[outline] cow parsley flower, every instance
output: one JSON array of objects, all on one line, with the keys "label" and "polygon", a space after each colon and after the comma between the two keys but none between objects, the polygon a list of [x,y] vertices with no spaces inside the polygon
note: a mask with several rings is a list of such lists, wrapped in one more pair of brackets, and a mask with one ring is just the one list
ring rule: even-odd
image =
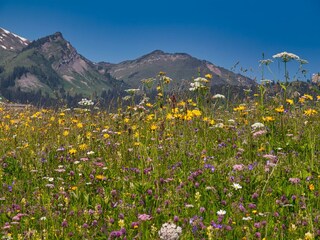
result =
[{"label": "cow parsley flower", "polygon": [[300,57],[292,53],[284,52],[282,52],[274,55],[273,54],[273,58],[281,58],[283,62],[288,62],[293,59],[296,60],[300,59],[298,58]]},{"label": "cow parsley flower", "polygon": [[158,233],[160,238],[160,239],[167,240],[178,240],[182,232],[182,231],[181,227],[174,225],[176,224],[170,223],[164,223]]},{"label": "cow parsley flower", "polygon": [[212,99],[225,99],[225,96],[221,94],[214,94],[216,95],[212,96]]},{"label": "cow parsley flower", "polygon": [[84,106],[90,106],[94,105],[94,102],[91,100],[86,99],[88,98],[84,98],[79,102],[78,103],[79,105]]},{"label": "cow parsley flower", "polygon": [[125,90],[126,92],[132,95],[139,91],[141,89],[129,89]]}]

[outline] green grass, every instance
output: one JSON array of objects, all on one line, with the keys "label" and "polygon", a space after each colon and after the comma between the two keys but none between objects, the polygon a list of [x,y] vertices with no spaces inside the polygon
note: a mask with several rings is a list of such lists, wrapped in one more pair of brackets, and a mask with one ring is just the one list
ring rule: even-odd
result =
[{"label": "green grass", "polygon": [[[293,105],[285,104],[283,113],[280,107],[283,99],[265,99],[261,107],[261,98],[257,95],[245,100],[241,105],[221,99],[210,99],[209,103],[203,100],[200,106],[195,100],[178,98],[176,103],[160,96],[157,102],[121,108],[112,113],[98,110],[61,109],[57,111],[31,108],[24,110],[0,108],[0,175],[1,179],[0,198],[0,236],[4,239],[160,239],[158,232],[164,223],[170,222],[182,228],[180,239],[310,239],[319,235],[320,202],[319,197],[320,184],[319,155],[320,126],[318,120],[320,111],[317,96],[306,95],[294,101]],[[225,211],[225,215],[217,215],[220,210]]]}]

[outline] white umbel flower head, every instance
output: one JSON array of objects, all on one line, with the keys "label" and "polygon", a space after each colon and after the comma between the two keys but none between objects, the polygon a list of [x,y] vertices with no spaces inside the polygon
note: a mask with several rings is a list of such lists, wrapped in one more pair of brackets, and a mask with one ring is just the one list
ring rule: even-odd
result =
[{"label": "white umbel flower head", "polygon": [[141,89],[126,89],[125,91],[130,94],[132,95],[139,91]]},{"label": "white umbel flower head", "polygon": [[212,96],[212,99],[225,99],[225,96],[221,94],[214,94],[216,95]]},{"label": "white umbel flower head", "polygon": [[79,102],[78,103],[79,105],[84,106],[90,106],[94,105],[94,102],[91,100],[86,99],[88,98],[84,98]]},{"label": "white umbel flower head", "polygon": [[300,57],[292,53],[284,52],[282,52],[274,55],[273,54],[273,58],[281,58],[283,62],[288,62],[293,59],[296,60],[300,59],[298,58]]},{"label": "white umbel flower head", "polygon": [[167,240],[178,240],[182,232],[182,231],[181,227],[177,226],[173,223],[164,223],[158,233],[160,238],[160,239]]},{"label": "white umbel flower head", "polygon": [[264,128],[265,127],[264,124],[260,123],[261,122],[257,122],[253,124],[252,123],[251,127],[253,130],[260,129],[260,128]]}]

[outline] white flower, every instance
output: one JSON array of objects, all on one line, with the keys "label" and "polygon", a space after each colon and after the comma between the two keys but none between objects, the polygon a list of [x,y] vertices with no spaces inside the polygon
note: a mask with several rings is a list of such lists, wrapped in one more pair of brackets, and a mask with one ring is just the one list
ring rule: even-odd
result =
[{"label": "white flower", "polygon": [[216,94],[211,98],[216,99],[225,99],[225,96],[221,94]]},{"label": "white flower", "polygon": [[206,83],[210,82],[208,80],[204,78],[199,77],[195,79],[194,78],[194,82],[190,83],[191,88],[189,88],[190,91],[194,91],[200,89],[206,88],[205,83]]},{"label": "white flower", "polygon": [[43,221],[48,219],[44,216],[42,217],[38,220]]},{"label": "white flower", "polygon": [[194,78],[194,82],[202,82],[206,83],[209,81],[205,78],[199,77],[195,79]]},{"label": "white flower", "polygon": [[88,98],[84,98],[79,102],[78,103],[79,105],[84,106],[90,106],[94,105],[94,102],[91,100],[86,99]]},{"label": "white flower", "polygon": [[176,224],[170,223],[164,223],[158,233],[160,238],[160,239],[167,240],[178,240],[182,232],[182,231],[181,227],[174,225]]},{"label": "white flower", "polygon": [[296,55],[292,53],[284,52],[283,52],[273,55],[273,58],[281,58],[283,62],[287,62],[293,59],[295,60],[299,59],[299,56]]},{"label": "white flower", "polygon": [[255,130],[260,128],[264,128],[265,127],[264,124],[260,123],[261,122],[257,122],[251,125],[251,127]]},{"label": "white flower", "polygon": [[233,183],[232,187],[236,189],[237,190],[242,189],[242,186],[241,185],[237,183]]},{"label": "white flower", "polygon": [[53,182],[54,180],[54,178],[50,177],[48,179],[49,182]]},{"label": "white flower", "polygon": [[88,154],[86,155],[91,155],[95,153],[94,151],[90,151],[86,153]]},{"label": "white flower", "polygon": [[219,209],[221,210],[217,211],[217,215],[222,216],[226,214],[226,211],[224,210]]},{"label": "white flower", "polygon": [[260,82],[262,85],[265,84],[269,84],[273,81],[268,79],[262,79],[264,80],[260,80]]},{"label": "white flower", "polygon": [[128,95],[122,98],[124,101],[128,101],[128,100],[132,98],[130,97],[132,96]]},{"label": "white flower", "polygon": [[253,219],[249,216],[247,217],[243,217],[242,220],[247,221],[251,220]]},{"label": "white flower", "polygon": [[133,95],[134,94],[140,90],[141,89],[128,89],[124,91],[126,91],[126,92]]},{"label": "white flower", "polygon": [[302,65],[303,64],[308,64],[309,62],[307,60],[299,58],[299,59],[296,60]]},{"label": "white flower", "polygon": [[270,59],[265,59],[263,60],[259,60],[260,66],[263,65],[268,65],[274,61]]},{"label": "white flower", "polygon": [[191,204],[186,204],[185,207],[188,208],[192,208],[195,207]]}]

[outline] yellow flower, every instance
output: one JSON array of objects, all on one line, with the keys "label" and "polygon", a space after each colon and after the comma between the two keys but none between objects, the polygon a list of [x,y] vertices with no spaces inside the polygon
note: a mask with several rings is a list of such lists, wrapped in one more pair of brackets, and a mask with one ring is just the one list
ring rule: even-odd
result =
[{"label": "yellow flower", "polygon": [[318,95],[317,98],[318,102],[320,99],[320,95]]},{"label": "yellow flower", "polygon": [[153,114],[149,114],[146,118],[147,121],[149,121],[153,119],[155,115]]},{"label": "yellow flower", "polygon": [[306,233],[305,234],[305,238],[304,239],[306,240],[310,240],[314,239],[314,235],[312,233],[308,232]]},{"label": "yellow flower", "polygon": [[88,145],[84,143],[80,145],[79,146],[80,151],[81,150],[85,150],[88,149]]},{"label": "yellow flower", "polygon": [[75,191],[78,187],[77,186],[73,186],[69,188],[71,189],[69,190],[71,190]]},{"label": "yellow flower", "polygon": [[310,109],[305,110],[304,113],[306,116],[311,116],[317,114],[317,111],[313,109],[310,108]]},{"label": "yellow flower", "polygon": [[120,219],[118,222],[119,227],[122,228],[126,225],[125,224],[123,219]]},{"label": "yellow flower", "polygon": [[197,109],[193,109],[195,110],[192,110],[192,114],[197,117],[200,116],[201,116],[201,111]]},{"label": "yellow flower", "polygon": [[175,118],[174,117],[171,113],[168,113],[166,117],[167,120],[171,120]]},{"label": "yellow flower", "polygon": [[237,111],[244,111],[246,108],[246,106],[244,105],[240,105],[232,110]]},{"label": "yellow flower", "polygon": [[308,94],[304,94],[303,97],[308,100],[313,100],[313,97],[312,96]]},{"label": "yellow flower", "polygon": [[182,101],[181,101],[176,105],[179,106],[184,107],[186,104],[186,102]]},{"label": "yellow flower", "polygon": [[103,137],[106,139],[110,137],[111,136],[107,133],[105,133],[104,135],[103,133]]},{"label": "yellow flower", "polygon": [[308,188],[309,188],[310,191],[314,191],[315,189],[315,188],[314,184],[309,184]]},{"label": "yellow flower", "polygon": [[286,102],[291,105],[293,105],[294,101],[291,99],[286,99]]},{"label": "yellow flower", "polygon": [[65,137],[69,135],[69,131],[65,130],[63,133],[63,137],[64,135]]},{"label": "yellow flower", "polygon": [[73,155],[74,154],[78,151],[77,150],[73,148],[69,150],[69,154]]},{"label": "yellow flower", "polygon": [[152,124],[150,127],[151,131],[153,131],[157,129],[158,128],[156,124]]},{"label": "yellow flower", "polygon": [[150,103],[146,103],[147,108],[148,107],[152,107],[153,105]]},{"label": "yellow flower", "polygon": [[298,101],[300,103],[304,103],[305,102],[305,98],[304,97],[300,97]]},{"label": "yellow flower", "polygon": [[104,180],[107,178],[103,175],[96,175],[95,178],[99,180]]},{"label": "yellow flower", "polygon": [[207,74],[206,73],[205,78],[210,79],[212,79],[212,74]]},{"label": "yellow flower", "polygon": [[92,134],[91,132],[87,132],[86,134],[86,138],[89,139],[91,138]]},{"label": "yellow flower", "polygon": [[282,104],[280,107],[276,108],[275,107],[275,111],[279,113],[283,113],[284,112],[284,108]]},{"label": "yellow flower", "polygon": [[65,120],[63,119],[58,119],[58,121],[59,125],[63,125],[65,122]]},{"label": "yellow flower", "polygon": [[129,118],[125,118],[124,121],[126,123],[127,123],[131,120]]}]

